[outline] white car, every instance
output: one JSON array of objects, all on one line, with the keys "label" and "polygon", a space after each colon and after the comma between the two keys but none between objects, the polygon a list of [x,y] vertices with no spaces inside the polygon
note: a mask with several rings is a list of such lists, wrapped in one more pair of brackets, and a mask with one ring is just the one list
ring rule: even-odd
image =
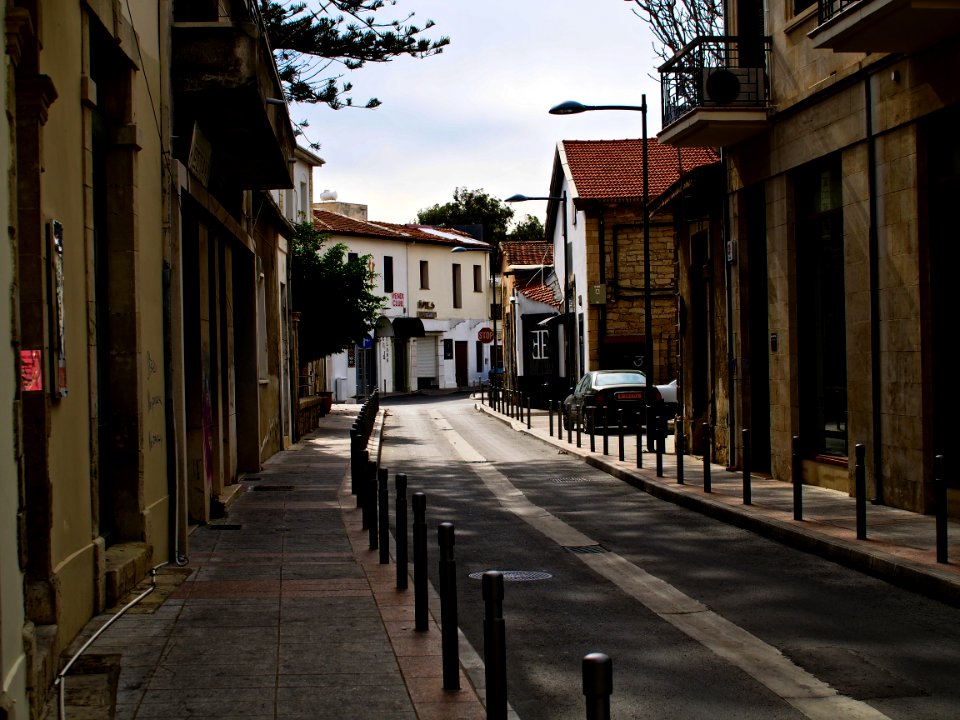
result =
[{"label": "white car", "polygon": [[656,385],[656,389],[660,392],[667,416],[671,418],[677,414],[679,406],[678,401],[677,384],[677,380],[675,379],[666,384]]}]

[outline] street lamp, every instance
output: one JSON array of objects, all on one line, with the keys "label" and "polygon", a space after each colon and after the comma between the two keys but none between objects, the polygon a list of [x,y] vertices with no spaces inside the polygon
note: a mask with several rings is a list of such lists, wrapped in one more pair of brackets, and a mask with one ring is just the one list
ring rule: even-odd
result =
[{"label": "street lamp", "polygon": [[564,246],[564,355],[566,375],[568,381],[568,385],[572,385],[573,373],[572,345],[570,340],[572,336],[570,325],[570,290],[569,282],[571,261],[567,230],[567,195],[565,190],[558,196],[547,196],[531,197],[520,194],[513,195],[504,201],[508,203],[539,200],[551,202],[557,202],[561,203],[562,221],[562,235]]},{"label": "street lamp", "polygon": [[491,350],[491,369],[493,373],[492,382],[500,375],[497,371],[499,363],[499,354],[497,342],[497,314],[502,310],[502,304],[498,302],[497,291],[498,291],[496,278],[499,273],[500,256],[499,245],[485,246],[456,246],[451,249],[450,253],[473,252],[483,252],[492,254],[493,262],[493,272],[490,277],[493,287],[493,308],[491,308],[491,314],[493,326],[493,344]]},{"label": "street lamp", "polygon": [[[653,353],[652,334],[652,318],[650,264],[649,219],[649,188],[647,134],[647,108],[646,95],[642,94],[640,106],[618,105],[587,105],[574,101],[566,101],[555,106],[549,110],[549,114],[568,115],[597,110],[615,110],[638,111],[642,113],[642,171],[643,193],[643,233],[644,241],[643,256],[644,290],[645,299],[644,308],[645,343],[644,349],[645,399],[647,411],[647,421],[649,426],[650,398],[652,394],[653,374],[655,369]],[[654,443],[653,435],[648,432],[647,439],[647,448],[652,452]]]}]

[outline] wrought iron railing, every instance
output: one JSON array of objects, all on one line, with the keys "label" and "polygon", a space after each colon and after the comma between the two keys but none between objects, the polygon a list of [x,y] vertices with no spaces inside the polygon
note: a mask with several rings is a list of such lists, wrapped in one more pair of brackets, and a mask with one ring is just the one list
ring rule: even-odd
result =
[{"label": "wrought iron railing", "polygon": [[769,101],[769,59],[771,47],[771,37],[703,36],[695,39],[658,69],[661,75],[662,125],[667,127],[692,110],[705,107],[765,107]]},{"label": "wrought iron railing", "polygon": [[818,24],[822,25],[827,22],[850,6],[858,4],[862,2],[866,2],[869,0],[818,0]]}]

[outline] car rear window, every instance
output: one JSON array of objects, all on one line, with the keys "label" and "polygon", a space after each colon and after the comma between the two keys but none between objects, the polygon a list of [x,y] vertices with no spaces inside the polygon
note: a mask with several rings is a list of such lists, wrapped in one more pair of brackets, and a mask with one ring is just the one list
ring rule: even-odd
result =
[{"label": "car rear window", "polygon": [[601,387],[614,385],[633,384],[645,384],[645,376],[640,373],[606,373],[597,376],[596,381],[596,386]]}]

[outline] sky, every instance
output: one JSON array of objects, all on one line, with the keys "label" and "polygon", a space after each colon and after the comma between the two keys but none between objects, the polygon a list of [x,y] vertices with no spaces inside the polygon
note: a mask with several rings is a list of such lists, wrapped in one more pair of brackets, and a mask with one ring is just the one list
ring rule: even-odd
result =
[{"label": "sky", "polygon": [[[361,107],[372,96],[384,103],[377,109],[350,108],[334,111],[325,106],[293,105],[292,118],[310,122],[300,143],[318,142],[325,164],[314,171],[315,202],[324,190],[334,191],[341,202],[367,205],[369,220],[402,223],[415,222],[418,210],[452,201],[456,187],[482,191],[501,200],[515,194],[547,196],[557,141],[641,138],[642,114],[630,111],[594,111],[571,116],[550,116],[548,109],[567,99],[593,105],[640,105],[644,92],[648,103],[647,136],[653,139],[660,128],[659,63],[647,24],[633,13],[636,4],[622,0],[396,0],[395,6],[385,6],[376,16],[401,18],[412,11],[420,27],[430,18],[437,24],[427,33],[431,37],[449,36],[451,41],[442,54],[425,59],[403,58],[351,72],[344,79],[352,81],[354,102]],[[545,200],[513,204],[516,221],[529,213],[545,221]]]}]

